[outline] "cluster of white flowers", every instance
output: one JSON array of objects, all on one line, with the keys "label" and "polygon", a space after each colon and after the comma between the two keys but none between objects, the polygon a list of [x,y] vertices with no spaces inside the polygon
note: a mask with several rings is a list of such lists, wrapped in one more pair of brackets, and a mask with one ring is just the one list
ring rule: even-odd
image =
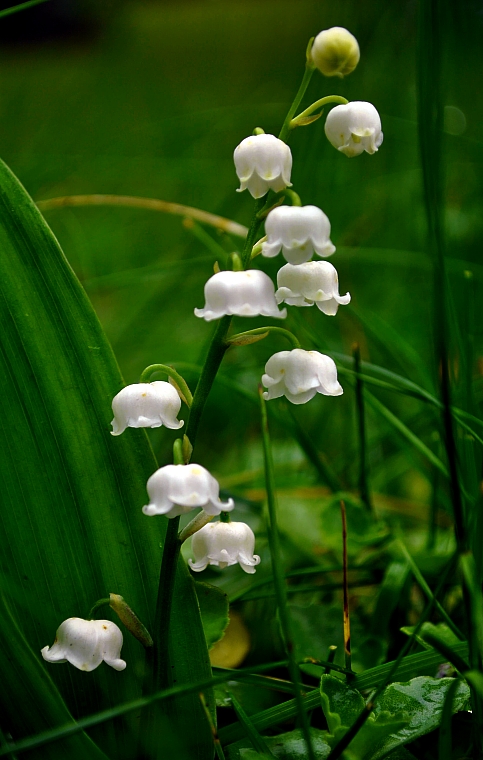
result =
[{"label": "cluster of white flowers", "polygon": [[[270,259],[281,252],[287,263],[278,271],[276,291],[270,278],[261,270],[219,271],[208,280],[204,289],[205,307],[193,310],[196,316],[210,322],[227,315],[243,317],[264,316],[284,320],[288,309],[278,309],[281,303],[296,307],[316,306],[325,315],[335,316],[339,306],[350,303],[350,294],[339,295],[337,270],[327,261],[311,260],[314,255],[326,259],[337,250],[330,239],[331,225],[325,213],[314,205],[274,205],[265,219],[266,236],[260,246],[262,255]],[[196,560],[189,560],[191,569],[199,573],[211,564],[222,568],[239,563],[244,572],[253,573],[261,558],[254,554],[255,536],[247,524],[228,521],[208,522],[211,518],[234,510],[234,500],[220,501],[218,482],[203,466],[193,463],[160,467],[147,481],[147,490],[150,501],[142,510],[146,516],[162,515],[171,519],[200,508],[206,516],[196,526],[191,547]],[[266,401],[284,396],[293,404],[305,404],[316,395],[337,396],[343,394],[334,360],[320,353],[297,348],[274,354],[268,359],[262,379]],[[49,662],[70,662],[81,671],[92,671],[103,661],[117,670],[123,670],[127,665],[120,657],[123,633],[111,621],[70,618],[59,626],[53,646],[42,649],[42,656]],[[292,155],[287,143],[273,135],[260,132],[244,139],[234,151],[235,168],[240,182],[239,193],[247,189],[256,200],[271,190],[278,193],[291,186]],[[177,418],[181,408],[181,398],[176,388],[166,381],[128,385],[113,398],[112,435],[119,436],[126,428],[161,427],[179,429],[184,423]],[[357,101],[335,106],[326,117],[325,134],[332,145],[349,157],[378,151],[383,139],[379,115],[373,104]],[[315,37],[308,63],[327,76],[346,76],[357,66],[360,54],[357,40],[345,29],[335,27]],[[309,111],[320,105],[318,101]]]}]

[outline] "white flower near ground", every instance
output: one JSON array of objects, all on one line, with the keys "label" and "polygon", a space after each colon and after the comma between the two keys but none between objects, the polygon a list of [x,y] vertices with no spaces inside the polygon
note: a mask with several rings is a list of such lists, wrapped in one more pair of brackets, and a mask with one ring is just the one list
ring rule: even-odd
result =
[{"label": "white flower near ground", "polygon": [[304,307],[315,305],[324,313],[332,316],[336,315],[340,304],[347,305],[351,299],[349,292],[344,296],[339,295],[338,275],[334,266],[326,261],[311,261],[294,266],[288,263],[280,269],[277,274],[278,289],[275,295],[278,303],[284,302],[289,305]]},{"label": "white flower near ground", "polygon": [[55,640],[52,647],[45,646],[41,651],[42,657],[47,661],[53,663],[62,663],[67,661],[80,670],[89,672],[97,668],[103,661],[118,672],[126,669],[126,662],[119,658],[123,641],[122,632],[116,624],[108,620],[86,620],[74,617],[64,621],[57,630]]},{"label": "white flower near ground", "polygon": [[147,491],[151,502],[142,509],[147,516],[163,515],[169,518],[173,518],[191,511],[197,507],[202,507],[205,513],[209,515],[219,515],[221,511],[231,511],[234,507],[234,501],[230,498],[226,503],[219,500],[219,485],[216,479],[202,466],[193,463],[185,465],[167,465],[157,470],[147,481]]},{"label": "white flower near ground", "polygon": [[331,144],[348,157],[353,157],[365,151],[370,154],[375,153],[383,142],[383,134],[381,130],[381,121],[377,110],[371,103],[356,101],[347,104],[334,107],[328,114],[325,125],[325,133]]},{"label": "white flower near ground", "polygon": [[268,389],[263,395],[266,401],[284,396],[293,404],[302,404],[308,402],[318,393],[329,396],[339,396],[344,392],[337,379],[337,370],[334,362],[331,358],[316,351],[308,351],[300,349],[294,349],[290,351],[284,351],[274,354],[268,361],[265,367],[265,373],[262,377],[262,385]]},{"label": "white flower near ground", "polygon": [[253,532],[247,524],[240,522],[233,522],[227,523],[218,522],[207,524],[192,536],[192,550],[196,561],[189,559],[189,565],[194,572],[201,572],[209,565],[214,565],[223,568],[239,563],[244,571],[251,574],[255,573],[255,566],[259,564],[261,557],[254,555],[255,537]]},{"label": "white flower near ground", "polygon": [[329,29],[321,31],[315,38],[311,51],[311,57],[314,64],[321,72],[324,76],[335,76],[342,77],[351,73],[356,67],[360,58],[360,51],[358,43],[356,39],[347,29],[340,27],[333,27]]},{"label": "white flower near ground", "polygon": [[267,241],[262,244],[262,255],[266,257],[274,257],[282,250],[283,255],[288,262],[295,265],[299,265],[308,261],[315,251],[318,255],[325,258],[333,254],[336,250],[330,239],[330,222],[325,213],[319,208],[312,205],[302,207],[294,206],[281,206],[274,209],[267,215],[265,226]]},{"label": "white flower near ground", "polygon": [[195,315],[208,321],[218,319],[226,315],[234,315],[250,317],[259,315],[277,318],[286,318],[286,310],[279,311],[275,297],[275,289],[270,277],[260,270],[247,270],[245,271],[225,271],[214,274],[207,282],[204,289],[205,299],[205,305],[203,309],[194,309]]},{"label": "white flower near ground", "polygon": [[125,387],[115,396],[112,402],[114,417],[111,423],[113,427],[111,434],[115,436],[122,434],[127,427],[137,428],[146,427],[154,428],[164,426],[171,429],[179,429],[185,423],[176,419],[181,407],[181,400],[177,391],[170,383],[162,381],[153,381],[155,382],[133,384]]},{"label": "white flower near ground", "polygon": [[263,196],[271,189],[278,192],[291,185],[290,179],[292,164],[292,157],[290,149],[286,143],[271,134],[260,134],[247,137],[238,145],[234,152],[234,161],[237,175],[241,183],[238,193],[248,189],[252,196],[257,199]]}]

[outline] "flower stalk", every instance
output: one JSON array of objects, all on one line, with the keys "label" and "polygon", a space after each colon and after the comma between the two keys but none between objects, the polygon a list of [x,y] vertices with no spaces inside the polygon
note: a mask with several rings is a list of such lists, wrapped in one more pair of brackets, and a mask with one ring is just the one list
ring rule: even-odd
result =
[{"label": "flower stalk", "polygon": [[161,373],[165,374],[173,380],[180,392],[181,397],[185,402],[188,407],[191,407],[193,396],[184,378],[172,367],[162,364],[153,364],[144,369],[140,377],[140,383],[149,383],[151,376],[155,373]]}]

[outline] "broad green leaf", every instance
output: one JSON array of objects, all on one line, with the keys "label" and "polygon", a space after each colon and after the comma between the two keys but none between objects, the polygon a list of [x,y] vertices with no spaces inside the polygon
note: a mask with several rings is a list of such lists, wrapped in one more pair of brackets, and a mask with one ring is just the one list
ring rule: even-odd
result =
[{"label": "broad green leaf", "polygon": [[[304,760],[308,757],[305,743],[301,729],[297,729],[274,736],[268,736],[264,738],[273,756],[279,760]],[[251,746],[246,738],[225,748],[226,760],[255,760],[261,757]],[[326,741],[327,732],[319,729],[311,728],[311,738],[317,760],[326,760],[332,748]]]},{"label": "broad green leaf", "polygon": [[[329,732],[327,742],[333,747],[339,742],[361,713],[365,704],[364,700],[359,691],[340,680],[330,675],[323,675],[320,688],[322,708],[328,724]],[[400,730],[408,724],[409,720],[406,715],[399,710],[388,710],[370,714],[368,718],[349,745],[347,752],[348,756],[364,760],[369,760],[373,755],[374,748],[384,744],[390,735]]]},{"label": "broad green leaf", "polygon": [[[421,674],[434,674],[438,665],[447,660],[439,653],[433,650],[410,655],[403,658],[396,671],[395,678],[407,680]],[[291,719],[296,715],[295,700],[291,699],[250,717],[258,730],[262,731],[283,721]],[[355,676],[352,685],[362,692],[376,687],[387,677],[393,666],[393,661],[372,668]],[[220,739],[225,743],[235,742],[240,736],[242,732],[238,724],[234,723],[219,730]],[[316,689],[305,696],[304,701],[307,710],[312,710],[320,705],[320,695]],[[471,683],[483,693],[483,677],[476,671],[472,671],[464,675],[475,679]],[[468,657],[468,644],[463,642],[454,647],[455,651],[463,657]]]},{"label": "broad green leaf", "polygon": [[[432,731],[440,724],[442,711],[446,694],[454,679],[450,678],[434,679],[423,675],[405,683],[394,683],[386,688],[376,704],[375,713],[377,718],[385,712],[403,711],[409,718],[408,724],[390,736],[371,756],[371,760],[379,760],[384,757],[389,750],[408,743],[419,737]],[[469,687],[465,682],[461,682],[454,696],[453,705],[453,713],[468,709],[470,696]]]},{"label": "broad green leaf", "polygon": [[228,596],[222,590],[217,587],[207,583],[196,581],[195,586],[198,601],[200,608],[204,633],[208,649],[209,649],[222,638],[229,622],[229,618],[228,614],[229,608]]},{"label": "broad green leaf", "polygon": [[[141,510],[146,498],[145,483],[157,466],[144,431],[128,430],[118,438],[110,437],[111,399],[124,386],[117,364],[90,303],[66,261],[55,238],[22,186],[5,165],[0,163],[0,427],[1,444],[0,479],[2,502],[0,577],[6,580],[5,589],[18,589],[11,599],[20,629],[45,670],[55,682],[75,718],[139,697],[142,689],[145,656],[142,646],[126,632],[122,656],[129,665],[121,674],[103,665],[89,675],[66,665],[50,665],[40,660],[40,648],[53,643],[56,629],[64,619],[73,616],[85,617],[94,602],[112,592],[121,594],[147,626],[151,627],[157,587],[165,519],[144,517]],[[172,643],[177,683],[209,676],[209,664],[193,583],[184,564],[180,561],[173,612]],[[129,717],[92,730],[91,735],[112,758],[134,757],[138,718]],[[196,739],[189,751],[190,758],[211,758],[212,745],[197,695],[180,699],[179,706],[190,719]],[[30,688],[28,678],[13,680],[14,688],[1,694],[3,729],[9,732]],[[14,739],[33,733],[28,720],[13,732]],[[0,666],[5,678],[13,666],[2,650]],[[108,607],[103,616],[112,617]]]}]

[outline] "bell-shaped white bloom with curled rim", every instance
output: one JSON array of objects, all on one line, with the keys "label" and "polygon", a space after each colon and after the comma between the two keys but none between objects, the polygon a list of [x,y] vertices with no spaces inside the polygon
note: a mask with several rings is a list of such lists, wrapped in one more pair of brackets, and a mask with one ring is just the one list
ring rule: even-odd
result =
[{"label": "bell-shaped white bloom with curled rim", "polygon": [[111,423],[113,427],[111,434],[115,436],[122,434],[127,427],[137,428],[146,427],[155,428],[164,426],[170,429],[179,429],[185,423],[176,419],[181,407],[181,400],[177,391],[170,383],[162,381],[155,381],[151,383],[140,383],[127,386],[116,395],[112,402],[114,417]]},{"label": "bell-shaped white bloom with curled rim", "polygon": [[286,309],[279,311],[275,297],[275,289],[270,277],[260,270],[247,270],[245,271],[225,271],[214,274],[207,282],[204,289],[205,299],[205,305],[203,309],[194,309],[195,315],[208,321],[218,319],[226,315],[234,315],[248,317],[260,315],[277,318],[286,318]]},{"label": "bell-shaped white bloom with curled rim", "polygon": [[267,241],[262,244],[262,255],[266,257],[274,257],[282,250],[283,255],[288,262],[295,265],[304,263],[311,259],[314,252],[324,258],[333,254],[336,250],[330,239],[330,222],[325,213],[319,208],[312,205],[302,207],[294,206],[283,206],[273,209],[267,216],[265,227]]},{"label": "bell-shaped white bloom with curled rim", "polygon": [[240,522],[233,522],[227,523],[218,522],[207,524],[192,536],[192,550],[196,561],[189,559],[189,565],[194,572],[201,572],[209,565],[214,565],[223,568],[239,563],[244,571],[251,574],[255,573],[255,566],[259,564],[261,557],[254,555],[255,537],[253,532],[247,524]]},{"label": "bell-shaped white bloom with curled rim", "polygon": [[278,289],[276,293],[277,302],[302,307],[316,305],[324,313],[331,316],[335,316],[340,304],[347,305],[351,299],[349,292],[340,297],[338,287],[338,275],[336,269],[331,263],[324,261],[311,261],[295,266],[288,263],[280,269],[277,274]]},{"label": "bell-shaped white bloom with curled rim", "polygon": [[216,479],[202,466],[193,463],[185,465],[167,465],[157,470],[147,481],[147,491],[151,502],[142,509],[147,516],[162,515],[171,518],[187,513],[198,507],[202,507],[206,514],[216,516],[222,511],[231,511],[234,507],[234,501],[230,498],[226,503],[219,500],[219,485]]},{"label": "bell-shaped white bloom with curled rim", "polygon": [[329,396],[339,396],[344,392],[337,379],[337,370],[334,362],[331,358],[316,351],[308,351],[300,349],[294,349],[290,351],[284,351],[274,354],[268,361],[265,367],[265,373],[262,377],[262,384],[268,389],[263,395],[266,401],[284,396],[293,404],[302,404],[308,402],[318,393]]},{"label": "bell-shaped white bloom with curled rim", "polygon": [[86,620],[74,617],[64,621],[57,630],[55,640],[52,647],[45,646],[41,651],[42,657],[50,663],[62,663],[67,661],[80,670],[89,672],[97,668],[103,661],[118,672],[126,669],[126,662],[119,658],[123,641],[122,632],[116,624],[108,620]]},{"label": "bell-shaped white bloom with curled rim", "polygon": [[356,101],[334,107],[328,114],[325,125],[325,133],[331,144],[348,157],[354,157],[365,151],[370,154],[375,153],[382,143],[383,137],[379,113],[373,105],[367,102]]},{"label": "bell-shaped white bloom with curled rim", "polygon": [[263,196],[271,189],[278,192],[291,185],[290,179],[292,164],[292,157],[290,149],[286,143],[271,134],[260,134],[247,137],[238,145],[234,152],[234,161],[237,175],[240,181],[241,185],[237,192],[241,192],[248,189],[252,196],[257,199]]}]

